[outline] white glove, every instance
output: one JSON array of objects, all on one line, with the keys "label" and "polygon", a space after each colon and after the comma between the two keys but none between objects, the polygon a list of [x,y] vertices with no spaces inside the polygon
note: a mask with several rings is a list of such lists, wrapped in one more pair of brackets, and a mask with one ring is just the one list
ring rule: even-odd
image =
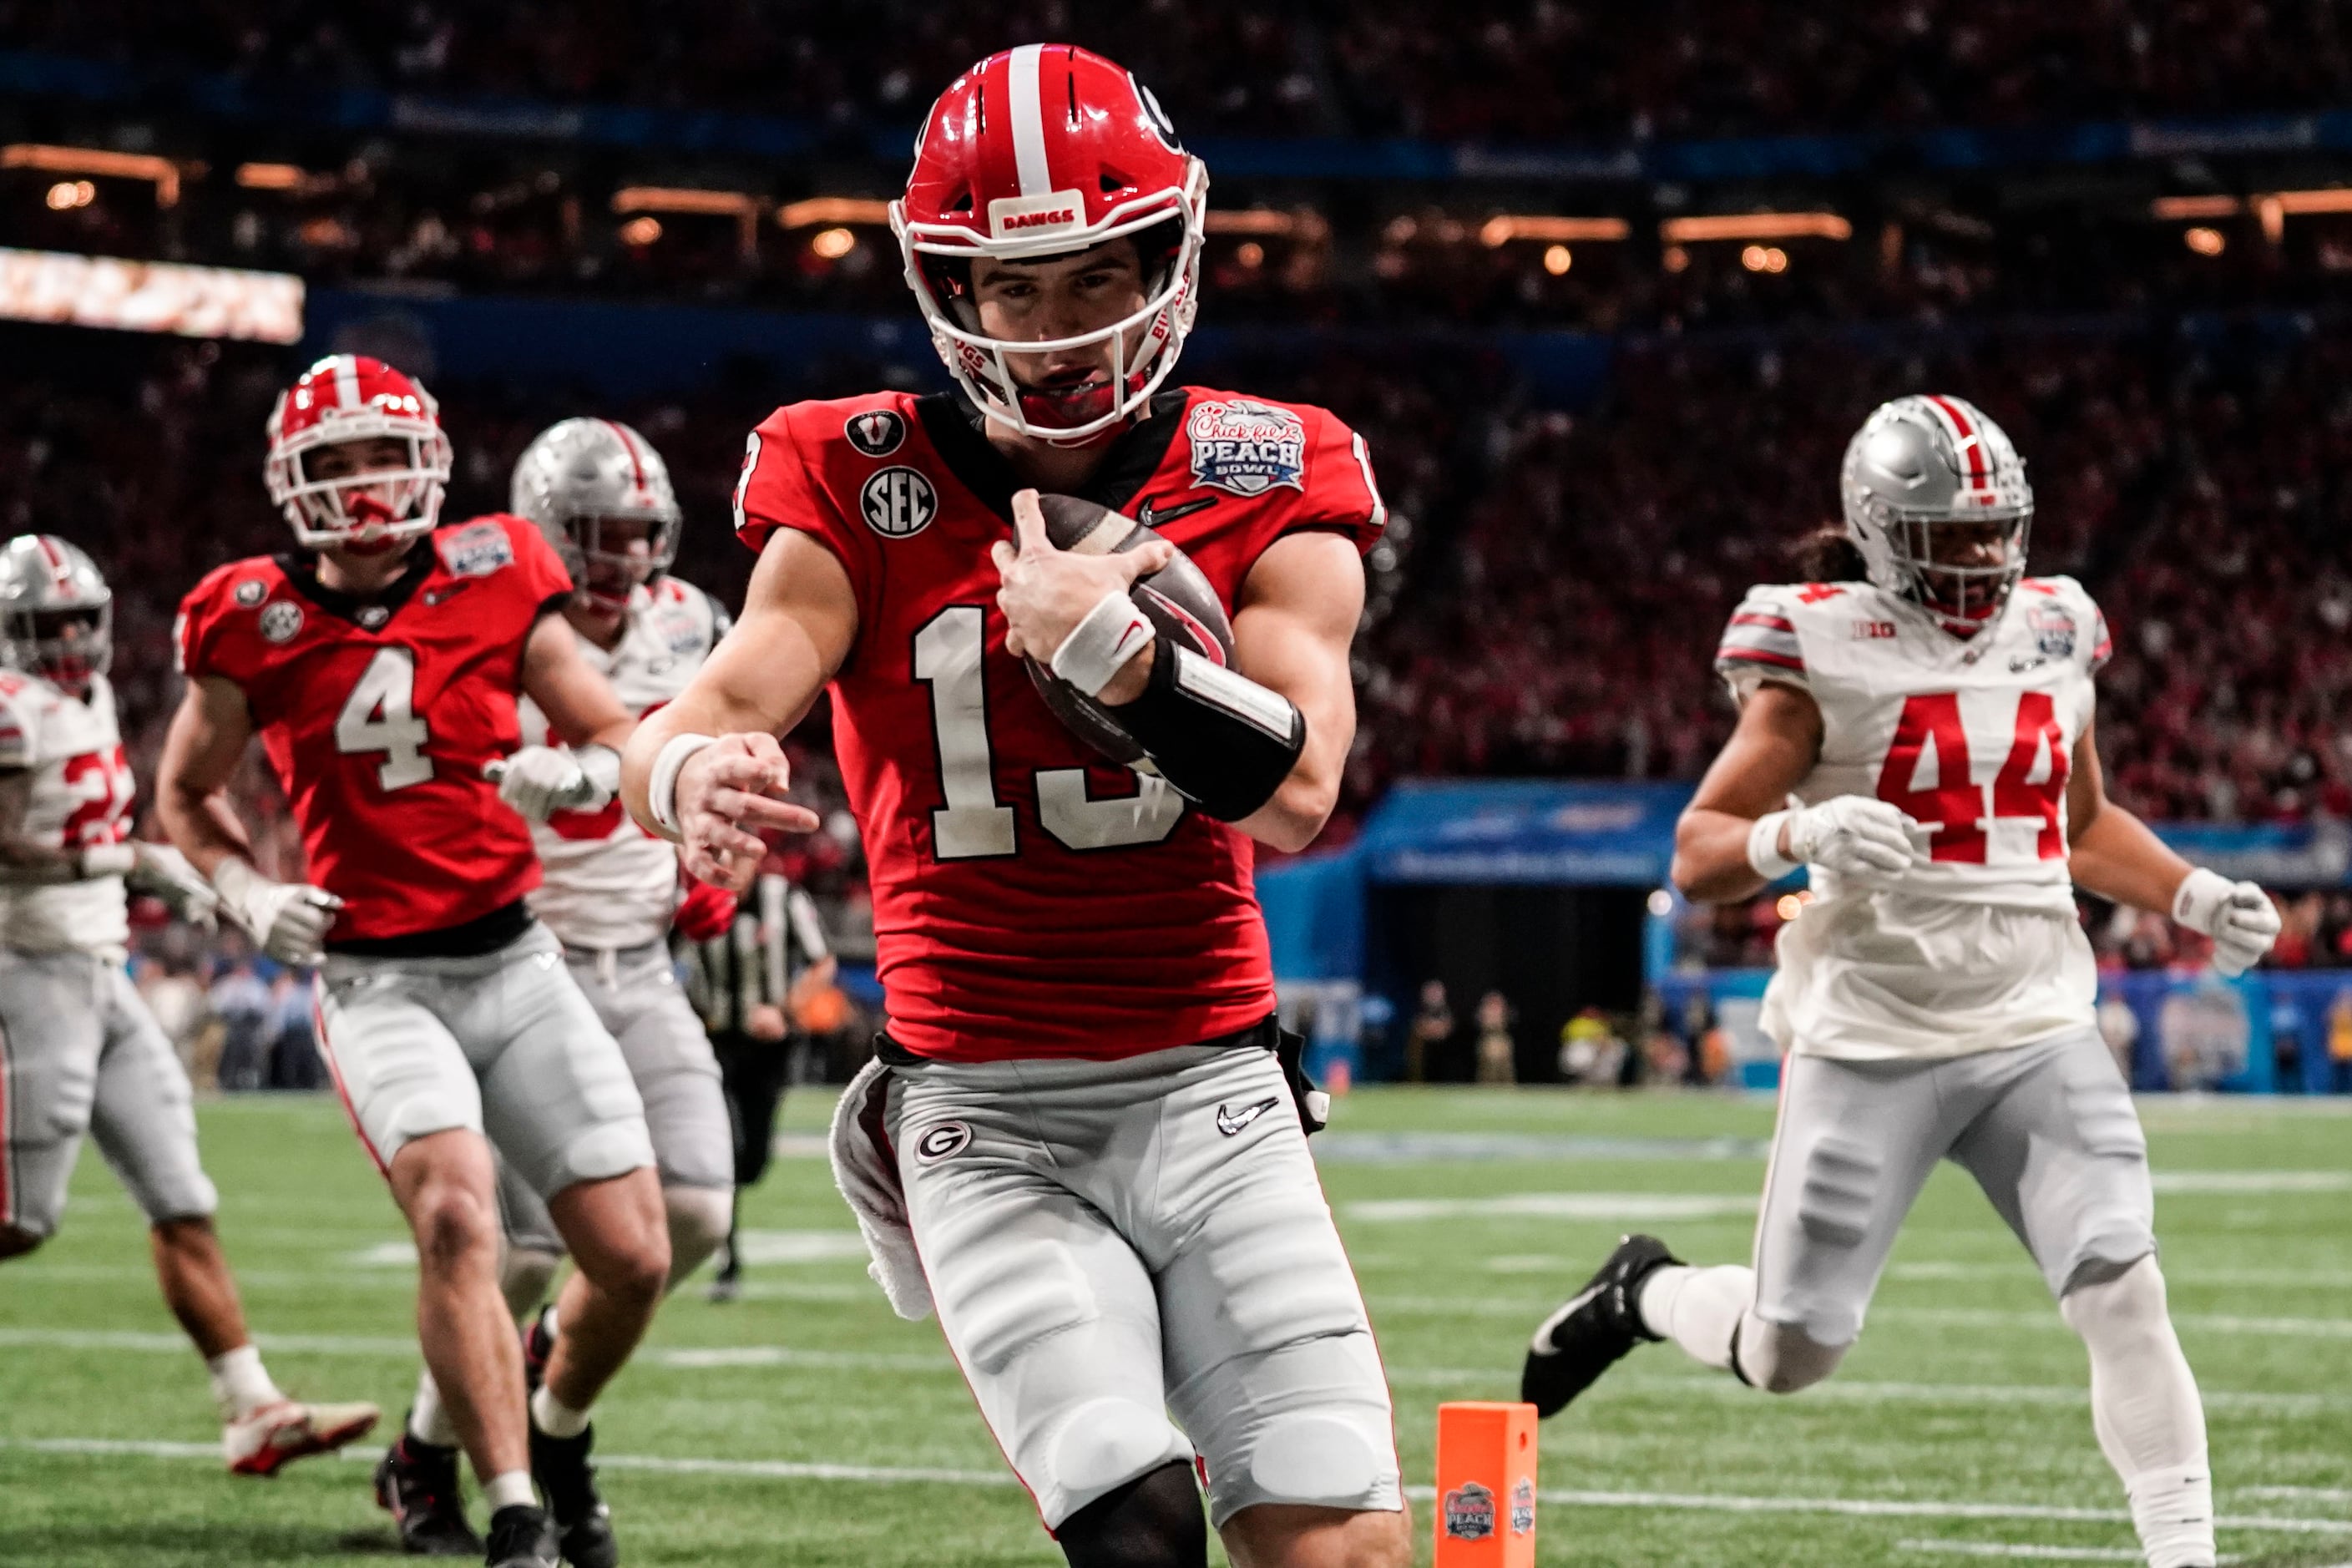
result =
[{"label": "white glove", "polygon": [[484,773],[498,784],[500,799],[532,823],[545,823],[556,810],[596,811],[613,800],[618,786],[618,755],[609,747],[591,745],[573,751],[546,746],[525,746],[509,757],[490,763]]},{"label": "white glove", "polygon": [[126,879],[129,884],[161,899],[175,916],[209,933],[216,928],[220,899],[213,885],[201,876],[176,848],[162,844],[137,842],[131,846],[137,858],[132,870]]},{"label": "white glove", "polygon": [[2214,944],[2213,965],[2222,975],[2233,977],[2252,967],[2270,951],[2282,929],[2281,915],[2263,890],[2252,881],[2232,881],[2208,868],[2198,868],[2184,879],[2173,901],[2172,917],[2179,923],[2210,938]]},{"label": "white glove", "polygon": [[227,913],[271,959],[299,967],[314,966],[321,960],[321,943],[344,901],[324,889],[306,884],[284,884],[263,877],[250,863],[233,856],[224,858],[212,874],[212,881]]},{"label": "white glove", "polygon": [[[1749,838],[1749,861],[1759,872],[1774,879],[1800,865],[1811,865],[1842,876],[1889,876],[1906,870],[1919,857],[1913,839],[1920,825],[1890,803],[1858,795],[1842,795],[1802,809],[1775,813],[1759,819]],[[1779,850],[1779,837],[1785,823],[1788,847],[1785,856]]]}]

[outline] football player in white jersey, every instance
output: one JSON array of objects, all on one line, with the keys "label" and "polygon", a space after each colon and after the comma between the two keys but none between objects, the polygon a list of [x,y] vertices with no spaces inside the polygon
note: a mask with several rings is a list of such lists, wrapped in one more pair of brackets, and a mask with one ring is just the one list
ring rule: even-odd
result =
[{"label": "football player in white jersey", "polygon": [[86,553],[55,536],[22,535],[0,546],[0,1260],[30,1253],[56,1231],[83,1136],[89,1133],[150,1221],[152,1256],[164,1300],[209,1366],[231,1472],[267,1477],[294,1459],[335,1449],[364,1435],[378,1418],[373,1404],[298,1404],[277,1389],[254,1347],[212,1222],[218,1197],[199,1160],[190,1084],[180,1061],[126,974],[126,885],[160,897],[184,917],[210,928],[217,898],[174,848],[128,839],[135,787],[122,748],[110,681],[111,593]]},{"label": "football player in white jersey", "polygon": [[[734,900],[697,882],[683,909],[676,847],[643,832],[616,800],[599,811],[529,809],[544,879],[528,900],[532,912],[562,942],[572,975],[620,1044],[643,1100],[656,1154],[671,1245],[671,1284],[688,1276],[719,1247],[730,1230],[733,1181],[732,1138],[717,1061],[700,1021],[677,983],[667,941],[674,924],[730,923]],[[528,446],[513,472],[510,510],[538,525],[569,568],[575,592],[563,612],[578,636],[582,658],[609,680],[634,718],[677,695],[729,626],[728,616],[709,595],[669,574],[682,518],[664,461],[637,431],[610,420],[572,417],[549,427]],[[564,1247],[544,1204],[519,1177],[501,1168],[500,1196],[508,1242],[501,1279],[510,1309],[530,1322],[525,1364],[534,1375],[552,1349],[552,1315],[540,1311]],[[505,762],[505,788],[517,792],[543,772],[551,793],[574,770],[528,698],[520,702],[524,748]],[[390,1465],[411,1445],[453,1446],[457,1436],[427,1372]],[[434,1512],[457,1504],[448,1489],[420,1489],[403,1522],[404,1542],[419,1551],[444,1532]]]},{"label": "football player in white jersey", "polygon": [[2267,952],[2281,921],[2262,889],[2188,865],[2104,793],[2094,734],[2094,676],[2109,654],[2104,617],[2073,579],[2024,576],[2032,500],[2022,464],[2000,429],[1957,396],[1903,397],[1876,409],[1847,448],[1842,483],[1848,580],[1754,588],[1735,613],[1717,660],[1742,710],[1737,729],[1679,823],[1673,877],[1694,900],[1737,901],[1805,865],[1815,898],[1783,931],[1761,1022],[1789,1055],[1751,1267],[1686,1268],[1654,1237],[1628,1237],[1585,1289],[1538,1328],[1523,1375],[1523,1397],[1552,1415],[1637,1343],[1666,1339],[1756,1388],[1791,1394],[1828,1377],[1854,1342],[1899,1226],[1938,1160],[1968,1169],[2036,1261],[2064,1320],[2087,1343],[2095,1436],[2122,1479],[2152,1568],[2205,1568],[2216,1561],[2204,1422],[2197,1387],[2170,1323],[2156,1249],[2146,1143],[2126,1086],[2095,1027],[2095,967],[2074,905],[2074,888],[2171,917],[2212,939],[2216,968],[2236,975]]}]

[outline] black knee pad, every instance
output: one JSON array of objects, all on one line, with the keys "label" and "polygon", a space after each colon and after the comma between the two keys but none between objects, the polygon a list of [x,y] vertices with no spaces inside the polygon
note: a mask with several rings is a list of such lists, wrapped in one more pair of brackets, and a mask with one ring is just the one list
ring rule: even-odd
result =
[{"label": "black knee pad", "polygon": [[1206,1568],[1207,1525],[1192,1464],[1178,1461],[1166,1464],[1097,1499],[1068,1518],[1055,1533],[1071,1568]]}]

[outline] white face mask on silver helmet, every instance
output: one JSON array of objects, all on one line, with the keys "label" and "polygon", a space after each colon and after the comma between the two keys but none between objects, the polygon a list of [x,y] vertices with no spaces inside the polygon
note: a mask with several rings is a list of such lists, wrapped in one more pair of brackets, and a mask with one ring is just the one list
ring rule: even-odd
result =
[{"label": "white face mask on silver helmet", "polygon": [[89,555],[56,535],[26,534],[0,545],[0,667],[79,692],[110,667],[112,593]]},{"label": "white face mask on silver helmet", "polygon": [[657,578],[675,560],[682,515],[665,463],[645,437],[625,424],[598,418],[574,417],[557,423],[534,438],[518,461],[511,479],[510,510],[536,524],[564,562],[576,590],[609,608],[624,607],[635,587]]},{"label": "white face mask on silver helmet", "polygon": [[2033,501],[2023,462],[2003,431],[1972,405],[1956,396],[1927,395],[1899,397],[1875,409],[1846,448],[1840,479],[1843,520],[1875,585],[1920,604],[1948,630],[1964,637],[1998,616],[2025,569]]}]

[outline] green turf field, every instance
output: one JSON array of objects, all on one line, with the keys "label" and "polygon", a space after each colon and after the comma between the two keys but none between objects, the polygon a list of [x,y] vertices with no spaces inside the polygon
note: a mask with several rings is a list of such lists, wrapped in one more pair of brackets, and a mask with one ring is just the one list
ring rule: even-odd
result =
[{"label": "green turf field", "polygon": [[[1929,1189],[1897,1253],[1863,1342],[1832,1384],[1787,1401],[1748,1393],[1657,1346],[1640,1352],[1544,1436],[1541,1560],[1548,1564],[1928,1564],[1984,1559],[2135,1562],[2119,1490],[2091,1437],[2083,1356],[2021,1252],[1963,1175],[1947,1170]],[[871,1285],[814,1142],[825,1107],[809,1096],[791,1106],[788,1153],[749,1205],[761,1255],[746,1300],[716,1308],[689,1286],[599,1413],[608,1489],[631,1564],[1053,1564],[1061,1562],[1007,1477],[931,1325],[897,1321]],[[1359,1093],[1320,1145],[1327,1182],[1366,1286],[1396,1386],[1407,1481],[1427,1487],[1437,1402],[1509,1394],[1526,1334],[1629,1224],[1659,1231],[1695,1261],[1744,1259],[1769,1103],[1719,1098],[1612,1098],[1467,1091]],[[0,1563],[56,1568],[330,1563],[391,1553],[392,1531],[369,1498],[366,1452],[304,1464],[275,1482],[234,1481],[220,1470],[203,1372],[159,1305],[134,1211],[94,1154],[79,1172],[67,1233],[38,1256],[0,1268]],[[2161,1184],[2159,1222],[2181,1334],[2209,1397],[2225,1562],[2318,1567],[2352,1562],[2352,1118],[2344,1106],[2244,1102],[2145,1105]],[[379,1400],[395,1420],[415,1374],[402,1225],[331,1100],[247,1100],[203,1109],[207,1161],[225,1194],[222,1229],[274,1373],[295,1392]]]}]

